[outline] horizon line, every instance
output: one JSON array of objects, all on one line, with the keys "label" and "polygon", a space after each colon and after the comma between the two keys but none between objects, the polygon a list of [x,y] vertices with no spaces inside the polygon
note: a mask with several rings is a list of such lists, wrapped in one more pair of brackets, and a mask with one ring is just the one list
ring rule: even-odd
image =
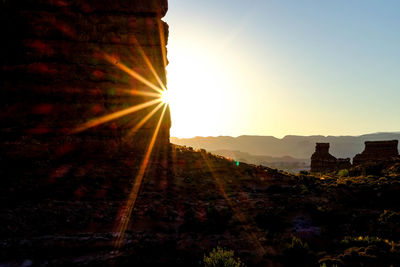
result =
[{"label": "horizon line", "polygon": [[389,134],[400,134],[400,131],[385,131],[381,132],[374,132],[357,135],[325,135],[321,134],[303,135],[291,134],[285,135],[281,137],[277,137],[272,135],[266,135],[250,134],[246,134],[234,136],[228,135],[221,135],[211,136],[213,135],[205,136],[200,136],[184,137],[172,136],[169,138],[184,139],[207,138],[211,138],[228,137],[232,138],[247,137],[272,137],[278,139],[283,139],[287,137],[322,137],[326,138],[331,137],[360,137],[368,135]]}]

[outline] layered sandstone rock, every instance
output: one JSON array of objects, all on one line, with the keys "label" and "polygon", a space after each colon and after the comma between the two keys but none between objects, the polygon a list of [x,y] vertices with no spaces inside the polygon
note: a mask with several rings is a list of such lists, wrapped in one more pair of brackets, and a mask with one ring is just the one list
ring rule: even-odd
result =
[{"label": "layered sandstone rock", "polygon": [[[6,0],[0,2],[2,43],[1,54],[0,122],[1,180],[9,187],[19,187],[19,180],[32,180],[35,185],[54,178],[50,176],[62,177],[76,169],[90,158],[92,167],[101,167],[110,178],[117,176],[113,170],[128,160],[135,169],[149,144],[162,113],[161,108],[135,133],[130,132],[153,110],[156,104],[134,113],[128,113],[90,128],[87,123],[156,99],[157,95],[137,95],[138,91],[156,93],[150,86],[117,66],[122,64],[152,84],[161,87],[160,83],[166,84],[165,64],[165,47],[168,36],[168,26],[161,19],[168,10],[167,0],[24,0],[18,1]],[[160,151],[169,144],[170,117],[168,108],[162,118],[154,152]],[[90,170],[86,170],[86,178],[91,176]],[[131,177],[134,172],[128,169]],[[125,157],[129,152],[130,158]]]},{"label": "layered sandstone rock", "polygon": [[347,159],[341,158],[337,159],[336,157],[332,156],[329,152],[330,144],[328,143],[317,143],[316,146],[316,150],[311,159],[311,172],[326,172],[350,168],[351,166],[350,158],[345,158]]},{"label": "layered sandstone rock", "polygon": [[311,159],[311,171],[314,172],[323,172],[328,171],[335,170],[337,166],[337,159],[329,153],[330,144],[328,143],[317,143],[316,146],[316,150]]},{"label": "layered sandstone rock", "polygon": [[394,140],[390,141],[369,141],[365,142],[365,150],[360,154],[358,154],[354,157],[353,162],[354,165],[360,165],[368,163],[390,162],[395,161],[400,159],[398,148],[398,140]]},{"label": "layered sandstone rock", "polygon": [[312,155],[311,162],[311,172],[327,172],[336,170],[347,169],[353,166],[361,165],[372,163],[389,163],[394,162],[400,160],[398,149],[398,140],[394,140],[392,141],[369,141],[365,142],[365,149],[362,153],[355,156],[353,160],[353,165],[350,163],[350,158],[342,159],[340,158],[338,159],[333,156],[329,154],[329,143],[316,143],[316,152]]}]

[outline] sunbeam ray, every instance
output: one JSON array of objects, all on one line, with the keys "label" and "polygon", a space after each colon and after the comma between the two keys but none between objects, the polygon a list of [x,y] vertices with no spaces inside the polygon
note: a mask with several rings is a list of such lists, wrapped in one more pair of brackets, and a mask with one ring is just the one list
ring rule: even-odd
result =
[{"label": "sunbeam ray", "polygon": [[137,90],[127,90],[127,94],[128,93],[132,95],[135,95],[146,96],[159,98],[160,96],[160,94],[159,93],[155,93],[143,91]]},{"label": "sunbeam ray", "polygon": [[149,87],[157,92],[161,94],[164,91],[149,81],[138,73],[128,67],[122,63],[118,62],[116,59],[109,55],[105,54],[104,57],[109,62],[125,72],[131,76]]},{"label": "sunbeam ray", "polygon": [[202,153],[202,156],[213,177],[216,182],[219,189],[221,193],[225,199],[227,203],[232,209],[236,218],[241,222],[249,237],[253,242],[256,246],[256,248],[258,255],[263,256],[265,253],[264,247],[262,246],[257,237],[251,229],[246,219],[245,215],[234,205],[232,201],[226,193],[226,192],[222,184],[220,179],[214,170],[214,168],[211,162],[207,159],[207,155],[204,153]]},{"label": "sunbeam ray", "polygon": [[134,89],[130,89],[114,88],[114,89],[117,95],[118,94],[132,96],[146,96],[154,98],[160,98],[160,93],[151,92],[142,90]]},{"label": "sunbeam ray", "polygon": [[149,113],[143,118],[142,119],[132,130],[130,130],[127,136],[127,138],[132,137],[147,121],[152,117],[153,117],[156,112],[165,104],[161,102]]},{"label": "sunbeam ray", "polygon": [[146,152],[138,173],[127,201],[124,210],[125,214],[122,215],[122,222],[118,226],[117,230],[118,234],[114,244],[115,248],[120,248],[122,245],[127,227],[130,221],[130,217],[131,215],[137,199],[140,187],[142,183],[143,178],[148,165],[151,154],[153,149],[164,117],[168,105],[164,105],[164,108],[158,122],[151,140]]},{"label": "sunbeam ray", "polygon": [[[137,39],[133,36],[132,38],[136,46],[136,47],[143,58],[147,66],[148,66],[150,70],[153,74],[158,83],[162,89],[162,90],[166,90],[166,87],[157,73],[153,65],[148,57]],[[164,55],[163,56],[164,58]],[[163,62],[164,64],[164,61]]]},{"label": "sunbeam ray", "polygon": [[103,117],[92,120],[81,125],[72,130],[72,133],[78,133],[84,131],[88,129],[102,124],[116,119],[149,107],[158,103],[162,101],[161,99],[157,99],[150,101],[140,104],[134,106],[114,113],[107,115]]}]

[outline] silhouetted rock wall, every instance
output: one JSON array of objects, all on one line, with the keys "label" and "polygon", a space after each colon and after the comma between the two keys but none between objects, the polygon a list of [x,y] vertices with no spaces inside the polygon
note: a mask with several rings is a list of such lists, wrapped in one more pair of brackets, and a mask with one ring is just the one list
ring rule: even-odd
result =
[{"label": "silhouetted rock wall", "polygon": [[365,149],[362,153],[355,156],[353,160],[353,165],[351,163],[349,158],[344,159],[340,158],[338,159],[333,156],[329,153],[330,143],[316,143],[316,150],[311,159],[311,172],[327,172],[336,170],[347,169],[353,166],[368,164],[369,163],[388,163],[400,160],[398,149],[398,140],[394,140],[392,141],[369,141],[365,142]]},{"label": "silhouetted rock wall", "polygon": [[311,171],[314,172],[321,172],[335,170],[337,166],[337,159],[329,153],[329,149],[330,145],[329,143],[317,143],[316,146],[316,150],[314,154],[312,155],[311,160]]},{"label": "silhouetted rock wall", "polygon": [[[135,112],[129,112],[135,106],[157,99],[157,93],[127,70],[121,70],[122,64],[144,79],[158,87],[166,82],[165,64],[166,66],[165,47],[168,36],[168,25],[160,20],[166,14],[168,7],[167,0],[19,0],[4,0],[0,2],[2,46],[0,51],[1,75],[0,101],[1,105],[0,122],[1,180],[11,180],[24,179],[28,176],[39,180],[61,166],[71,166],[75,163],[90,158],[97,158],[97,166],[109,166],[110,171],[118,165],[111,166],[109,158],[115,162],[126,160],[122,154],[128,152],[135,162],[148,146],[163,110],[159,109],[134,135],[130,132],[152,111],[156,104]],[[161,122],[155,150],[164,148],[169,142],[170,116],[168,108]],[[105,122],[93,127],[88,127],[90,122],[100,118]],[[110,114],[121,115],[120,111],[126,111],[124,116],[104,117]]]},{"label": "silhouetted rock wall", "polygon": [[354,157],[353,162],[354,165],[359,165],[367,163],[385,162],[389,162],[394,161],[399,159],[398,144],[398,140],[393,140],[391,141],[369,141],[365,142],[365,150],[360,154],[358,154]]}]

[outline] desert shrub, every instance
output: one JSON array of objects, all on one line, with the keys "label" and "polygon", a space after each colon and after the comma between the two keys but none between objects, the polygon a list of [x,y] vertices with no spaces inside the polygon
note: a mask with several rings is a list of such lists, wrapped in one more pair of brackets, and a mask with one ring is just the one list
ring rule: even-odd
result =
[{"label": "desert shrub", "polygon": [[389,266],[394,263],[398,261],[400,255],[398,250],[399,244],[392,241],[382,239],[378,237],[361,236],[359,237],[347,237],[340,243],[343,247],[344,251],[337,257],[343,262],[345,266]]},{"label": "desert shrub", "polygon": [[386,173],[390,175],[390,174],[399,175],[400,173],[400,163],[396,163],[390,167],[386,170]]},{"label": "desert shrub", "polygon": [[314,254],[310,249],[307,243],[298,238],[293,236],[291,242],[292,243],[289,243],[284,251],[285,260],[286,260],[288,264],[295,264],[303,266],[304,265],[308,265],[312,264],[316,262],[316,258]]},{"label": "desert shrub", "polygon": [[321,264],[320,267],[338,267],[338,265],[336,264],[331,264],[333,263],[330,264],[325,262]]},{"label": "desert shrub", "polygon": [[307,186],[305,185],[301,185],[300,188],[301,191],[300,192],[301,195],[305,195],[310,193],[310,192]]},{"label": "desert shrub", "polygon": [[396,212],[391,210],[384,210],[384,212],[380,215],[379,220],[380,223],[388,223],[398,225],[400,224],[400,212]]},{"label": "desert shrub", "polygon": [[210,252],[208,256],[204,255],[203,261],[205,267],[245,267],[245,265],[241,262],[240,258],[235,258],[234,256],[234,252],[231,250],[225,250],[219,247],[215,248],[217,249],[214,248],[212,252]]},{"label": "desert shrub", "polygon": [[353,247],[346,249],[343,253],[339,255],[340,260],[344,263],[345,266],[387,266],[384,262],[386,259],[386,257],[378,259],[377,255],[373,255],[376,251],[376,247],[372,246],[367,248],[363,247]]},{"label": "desert shrub", "polygon": [[319,261],[320,265],[320,267],[339,267],[337,266],[342,265],[342,262],[336,259],[325,258]]},{"label": "desert shrub", "polygon": [[288,249],[290,250],[302,252],[307,252],[309,249],[309,247],[307,243],[302,241],[301,239],[296,237],[292,237],[292,241],[291,244],[288,245]]},{"label": "desert shrub", "polygon": [[348,177],[349,175],[349,170],[347,169],[342,169],[344,170],[341,170],[338,172],[338,176],[343,177]]},{"label": "desert shrub", "polygon": [[367,247],[372,245],[378,247],[383,248],[386,250],[390,249],[390,243],[388,240],[384,240],[378,237],[362,236],[358,236],[360,237],[345,237],[340,243],[346,247]]}]

